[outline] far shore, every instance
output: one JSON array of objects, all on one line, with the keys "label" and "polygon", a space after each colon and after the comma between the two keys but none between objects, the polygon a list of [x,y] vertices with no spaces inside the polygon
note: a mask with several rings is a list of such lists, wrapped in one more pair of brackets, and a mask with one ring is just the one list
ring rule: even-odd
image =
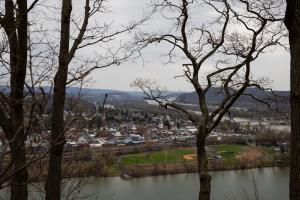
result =
[{"label": "far shore", "polygon": [[[197,172],[197,168],[196,151],[195,147],[181,147],[177,148],[165,149],[160,150],[144,152],[133,153],[121,155],[108,154],[107,152],[103,154],[98,154],[93,158],[87,160],[86,153],[90,153],[88,151],[81,155],[76,152],[76,160],[65,159],[63,163],[63,174],[64,178],[93,177],[114,177],[118,176],[124,179],[128,179],[149,176],[167,175],[172,174],[189,173],[193,173]],[[216,171],[239,170],[256,168],[275,167],[288,167],[289,159],[288,153],[284,153],[284,154],[276,152],[271,148],[229,144],[230,145],[211,145],[207,148],[209,159],[208,166],[210,171]],[[46,176],[46,162],[40,162],[30,166],[29,181],[32,182],[37,182],[44,181]]]}]

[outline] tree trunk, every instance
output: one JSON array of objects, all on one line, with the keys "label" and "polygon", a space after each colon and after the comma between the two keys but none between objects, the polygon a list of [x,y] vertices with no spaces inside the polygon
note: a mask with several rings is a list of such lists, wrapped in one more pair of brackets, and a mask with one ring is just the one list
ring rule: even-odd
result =
[{"label": "tree trunk", "polygon": [[300,200],[300,123],[299,125],[300,119],[300,40],[298,36],[298,39],[290,38],[291,58],[291,89],[290,93],[291,97],[290,101],[291,105],[291,149],[290,178],[290,200]]},{"label": "tree trunk", "polygon": [[25,78],[26,77],[27,57],[27,26],[28,22],[27,15],[27,0],[17,0],[18,12],[15,19],[14,14],[14,5],[13,1],[5,1],[5,16],[3,20],[3,26],[9,40],[10,58],[10,66],[11,70],[10,85],[11,89],[10,98],[10,116],[9,129],[6,133],[7,137],[10,141],[9,145],[11,149],[12,168],[11,191],[11,200],[26,200],[28,197],[27,181],[28,183],[28,172],[26,166],[26,157],[25,146],[26,134],[24,131],[24,111],[23,106]]},{"label": "tree trunk", "polygon": [[62,4],[61,25],[60,51],[59,54],[59,65],[54,81],[53,108],[51,119],[51,126],[50,157],[49,161],[48,174],[45,187],[46,191],[46,200],[59,200],[61,193],[61,188],[62,170],[61,165],[64,146],[66,142],[65,140],[64,119],[64,107],[66,92],[66,85],[68,72],[69,56],[70,22],[70,16],[72,8],[72,0],[63,0]]},{"label": "tree trunk", "polygon": [[291,152],[290,175],[290,184],[289,182],[290,190],[290,200],[300,200],[300,153],[300,123],[299,125],[300,117],[300,2],[297,0],[287,0],[287,6],[285,19],[285,23],[289,31],[290,52],[291,56],[290,85],[290,90],[291,122]]},{"label": "tree trunk", "polygon": [[28,179],[28,172],[26,167],[24,167],[26,163],[25,151],[24,140],[19,137],[15,139],[15,140],[11,146],[11,156],[15,159],[13,163],[12,173],[14,173],[14,174],[11,181],[11,200],[27,200],[28,196],[28,191],[27,187]]},{"label": "tree trunk", "polygon": [[205,148],[205,130],[200,130],[205,128],[199,128],[197,136],[197,149],[198,169],[198,173],[200,184],[200,188],[198,200],[210,200],[211,186],[211,175],[209,174],[208,167],[208,161]]}]

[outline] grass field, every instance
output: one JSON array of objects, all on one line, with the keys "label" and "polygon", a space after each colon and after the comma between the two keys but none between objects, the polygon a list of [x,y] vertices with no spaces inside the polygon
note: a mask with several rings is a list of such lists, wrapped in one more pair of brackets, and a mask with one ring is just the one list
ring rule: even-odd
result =
[{"label": "grass field", "polygon": [[[189,160],[184,159],[183,156],[196,153],[196,148],[180,148],[178,149],[163,150],[152,152],[141,153],[135,154],[130,154],[126,155],[121,158],[121,165],[144,164],[168,163],[183,162],[189,162]],[[208,159],[212,159],[214,155],[218,155],[222,156],[223,164],[232,166],[238,162],[236,158],[237,154],[238,155],[248,151],[251,149],[256,149],[262,152],[266,152],[266,149],[261,149],[261,148],[242,145],[212,145],[208,147]]]},{"label": "grass field", "polygon": [[187,160],[182,159],[184,155],[196,153],[194,148],[187,148],[189,149],[183,148],[185,149],[175,149],[165,150],[152,152],[133,154],[131,154],[123,156],[121,162],[123,165],[138,164],[142,164],[161,163],[166,163],[183,162]]},{"label": "grass field", "polygon": [[240,153],[244,150],[247,149],[247,146],[239,145],[213,145],[215,146],[211,146],[216,152],[216,154],[222,156],[225,165],[226,164],[231,165],[236,163],[238,161],[235,158],[236,155]]}]

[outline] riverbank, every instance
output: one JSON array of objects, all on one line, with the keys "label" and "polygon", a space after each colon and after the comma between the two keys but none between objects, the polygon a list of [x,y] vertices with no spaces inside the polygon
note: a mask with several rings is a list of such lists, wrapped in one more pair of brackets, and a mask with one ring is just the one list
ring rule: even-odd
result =
[{"label": "riverbank", "polygon": [[[172,149],[160,151],[126,155],[121,158],[120,166],[121,176],[128,177],[137,177],[150,176],[197,172],[196,148],[180,148],[178,149]],[[207,147],[208,161],[208,167],[210,171],[220,171],[233,170],[257,168],[270,167],[284,167],[288,166],[289,160],[287,153],[277,152],[274,148],[239,145],[211,145]]]},{"label": "riverbank", "polygon": [[[81,152],[69,157],[63,160],[63,178],[88,177],[110,177],[119,176],[126,179],[134,177],[152,176],[172,174],[189,173],[197,172],[196,147],[180,147],[139,153],[134,153],[122,155],[116,155],[112,151],[108,151],[91,155],[90,151]],[[219,171],[258,168],[269,167],[284,167],[288,166],[288,153],[281,153],[270,147],[260,147],[241,145],[210,145],[206,147],[209,160],[208,165],[210,171]],[[29,178],[30,182],[37,182],[45,180],[47,169],[47,160],[42,160],[29,166]]]},{"label": "riverbank", "polygon": [[[193,173],[197,172],[197,163],[198,162],[194,161],[193,162],[183,163],[177,163],[155,164],[143,164],[135,165],[128,166],[123,168],[121,173],[120,176],[126,178],[124,179],[150,176],[154,176],[174,174],[189,173]],[[215,164],[211,162],[209,162],[209,171],[219,171],[240,170],[251,169],[255,168],[278,167],[287,167],[287,165],[268,163],[270,162],[264,162],[258,161],[260,162],[252,163],[239,163],[235,165],[225,165],[221,163]]]}]

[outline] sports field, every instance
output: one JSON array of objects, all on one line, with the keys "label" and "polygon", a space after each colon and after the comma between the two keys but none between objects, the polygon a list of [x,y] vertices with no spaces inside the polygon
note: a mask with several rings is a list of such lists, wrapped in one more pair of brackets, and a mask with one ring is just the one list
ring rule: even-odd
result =
[{"label": "sports field", "polygon": [[[182,162],[188,162],[196,160],[196,148],[179,148],[177,149],[161,150],[159,151],[131,154],[126,155],[121,158],[121,165],[144,164],[169,163]],[[270,151],[268,152],[264,149],[257,147],[248,146],[244,145],[212,145],[207,147],[208,159],[212,159],[216,156],[219,156],[223,160],[224,164],[233,164],[238,161],[243,159],[254,160],[262,157],[267,154],[270,154]]]},{"label": "sports field", "polygon": [[165,163],[184,162],[185,160],[183,157],[184,155],[193,154],[196,152],[196,148],[182,148],[178,149],[173,149],[150,152],[126,155],[122,157],[122,165],[138,164]]}]

